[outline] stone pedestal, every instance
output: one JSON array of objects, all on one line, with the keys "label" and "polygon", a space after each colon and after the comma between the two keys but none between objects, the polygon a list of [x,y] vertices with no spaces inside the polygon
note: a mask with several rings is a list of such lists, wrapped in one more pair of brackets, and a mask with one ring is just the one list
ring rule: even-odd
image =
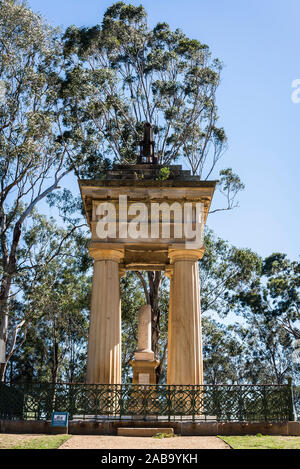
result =
[{"label": "stone pedestal", "polygon": [[143,385],[152,384],[156,384],[156,375],[155,371],[159,364],[159,361],[155,360],[150,361],[142,360],[132,360],[130,363],[133,369],[133,384],[139,384]]},{"label": "stone pedestal", "polygon": [[158,360],[154,360],[154,353],[151,346],[151,306],[148,304],[140,308],[138,315],[138,349],[135,355],[135,360],[132,360],[130,363],[133,368],[133,384],[156,384],[156,378],[155,371],[159,364]]},{"label": "stone pedestal", "polygon": [[90,324],[89,333],[88,352],[87,383],[114,384],[121,384],[121,314],[120,297],[119,274],[119,263],[123,257],[123,251],[110,249],[108,250],[92,248],[89,253],[95,258],[92,292]]},{"label": "stone pedestal", "polygon": [[170,280],[170,297],[168,335],[168,353],[167,376],[167,384],[174,385],[198,385],[203,384],[202,346],[201,327],[200,289],[199,282],[198,260],[203,254],[203,250],[175,249],[170,249],[169,254],[170,262],[173,266],[173,272],[169,271]]}]

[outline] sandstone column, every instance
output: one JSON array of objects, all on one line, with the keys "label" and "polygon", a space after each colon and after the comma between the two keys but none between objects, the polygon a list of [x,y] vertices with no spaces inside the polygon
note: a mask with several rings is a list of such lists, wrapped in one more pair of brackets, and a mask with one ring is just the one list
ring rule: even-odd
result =
[{"label": "sandstone column", "polygon": [[104,249],[90,248],[90,255],[95,258],[92,291],[91,310],[89,331],[88,352],[87,383],[113,384],[121,384],[121,309],[120,296],[119,273],[119,264],[124,255],[122,249]]},{"label": "sandstone column", "polygon": [[170,263],[173,264],[173,272],[169,275],[171,279],[170,284],[170,299],[168,333],[168,353],[167,376],[167,383],[174,385],[192,385],[203,384],[202,343],[201,320],[200,293],[198,265],[198,260],[203,254],[203,250],[177,249],[170,249],[169,252]]}]

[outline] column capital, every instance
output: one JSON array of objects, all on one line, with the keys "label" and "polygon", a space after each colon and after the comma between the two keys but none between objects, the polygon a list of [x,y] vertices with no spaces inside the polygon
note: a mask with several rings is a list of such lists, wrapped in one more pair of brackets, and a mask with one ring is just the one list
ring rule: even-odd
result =
[{"label": "column capital", "polygon": [[109,260],[114,261],[120,263],[124,258],[124,248],[112,248],[111,246],[108,248],[103,247],[103,245],[98,247],[98,246],[91,243],[89,247],[89,252],[90,256],[94,258],[96,261],[100,260],[104,261],[105,260]]},{"label": "column capital", "polygon": [[168,252],[168,256],[170,260],[170,264],[172,264],[177,261],[193,261],[195,262],[202,258],[204,254],[204,247],[200,248],[202,249],[191,249],[173,248],[169,248]]},{"label": "column capital", "polygon": [[173,265],[167,265],[165,269],[165,275],[170,279],[171,279],[173,275],[174,267]]}]

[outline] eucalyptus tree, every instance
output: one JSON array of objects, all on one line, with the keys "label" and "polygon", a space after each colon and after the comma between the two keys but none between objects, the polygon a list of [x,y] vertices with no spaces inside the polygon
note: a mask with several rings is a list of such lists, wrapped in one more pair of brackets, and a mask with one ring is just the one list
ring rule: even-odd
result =
[{"label": "eucalyptus tree", "polygon": [[[300,337],[300,264],[299,260],[293,261],[287,258],[287,255],[282,253],[274,253],[264,259],[262,274],[263,278],[261,284],[261,290],[266,301],[263,310],[266,317],[275,317],[280,326],[290,334],[292,338],[299,341]],[[263,289],[263,280],[267,281]]]},{"label": "eucalyptus tree", "polygon": [[205,255],[199,265],[199,270],[201,286],[201,308],[203,314],[213,312],[223,318],[231,312],[233,313],[237,312],[236,303],[240,296],[259,280],[263,262],[260,256],[248,248],[237,248],[221,238],[215,235],[213,231],[207,228],[205,234],[204,240],[205,248]]},{"label": "eucalyptus tree", "polygon": [[10,334],[7,341],[8,349],[6,364],[7,370],[6,377],[12,379],[37,379],[55,382],[59,379],[70,381],[76,379],[83,379],[87,340],[88,326],[88,316],[91,286],[91,275],[85,263],[86,240],[75,231],[70,237],[68,229],[62,228],[52,218],[48,219],[34,211],[31,217],[31,222],[24,230],[22,246],[18,250],[18,274],[15,280],[15,287],[10,306],[10,326],[13,331],[21,323],[22,327],[18,336]]},{"label": "eucalyptus tree", "polygon": [[[239,315],[242,319],[244,327],[239,328],[237,332],[245,344],[244,357],[245,355],[244,373],[245,379],[252,383],[267,382],[274,382],[281,384],[290,375],[298,379],[299,373],[299,360],[293,360],[294,352],[299,351],[300,325],[299,305],[300,267],[299,261],[290,261],[284,253],[274,253],[264,259],[257,257],[256,267],[250,262],[245,262],[244,267],[246,277],[248,272],[248,281],[240,283],[238,287],[226,291],[215,304],[222,308],[222,302],[226,301],[227,310]],[[209,284],[211,281],[215,267],[218,271],[218,265],[213,264],[208,270]],[[219,297],[217,289],[214,294]]]},{"label": "eucalyptus tree", "polygon": [[286,384],[288,376],[293,376],[294,382],[299,382],[299,364],[293,364],[292,359],[293,346],[291,338],[287,331],[282,328],[276,320],[266,321],[261,317],[252,317],[247,320],[228,325],[219,323],[209,317],[203,316],[203,354],[205,382],[209,384]]},{"label": "eucalyptus tree", "polygon": [[295,343],[299,342],[300,336],[300,265],[299,261],[290,261],[285,253],[273,253],[262,261],[260,274],[257,278],[255,282],[250,283],[246,289],[240,291],[234,299],[235,307],[236,311],[243,314],[247,318],[272,324],[275,324],[292,338]]},{"label": "eucalyptus tree", "polygon": [[261,316],[266,320],[273,321],[275,318],[278,323],[284,329],[296,340],[300,340],[300,265],[299,261],[290,261],[285,253],[274,253],[263,260],[259,277],[245,290],[240,292],[235,299],[237,312],[244,311],[246,316]]},{"label": "eucalyptus tree", "polygon": [[70,63],[69,75],[66,84],[70,108],[70,120],[73,124],[76,133],[78,121],[88,123],[88,128],[99,136],[99,150],[118,161],[133,163],[136,159],[136,149],[138,142],[142,140],[143,122],[147,121],[153,124],[156,143],[156,151],[159,163],[166,165],[180,158],[188,161],[194,174],[200,174],[204,180],[208,178],[222,154],[226,141],[224,129],[217,126],[216,90],[220,80],[221,62],[212,58],[208,46],[196,40],[190,39],[180,30],[172,31],[166,23],[158,23],[152,30],[147,23],[147,14],[141,5],[137,7],[118,1],[106,10],[101,24],[90,28],[80,28],[73,26],[67,29],[65,36],[65,51]]},{"label": "eucalyptus tree", "polygon": [[204,379],[206,384],[241,384],[243,381],[243,368],[245,347],[238,335],[233,327],[220,323],[208,316],[204,316],[202,324],[203,330],[203,357]]},{"label": "eucalyptus tree", "polygon": [[[30,220],[31,215],[39,203],[60,186],[61,181],[71,170],[71,148],[64,138],[63,103],[60,97],[61,81],[64,75],[64,62],[59,31],[48,26],[41,17],[30,10],[25,3],[13,0],[0,0],[0,84],[1,88],[0,109],[0,226],[1,247],[0,288],[0,338],[2,350],[7,358],[7,341],[19,332],[23,323],[15,324],[14,330],[10,328],[9,319],[13,312],[9,308],[19,270],[19,256],[18,251],[22,244],[22,235],[26,221]],[[6,363],[0,363],[0,379],[4,379]]]},{"label": "eucalyptus tree", "polygon": [[[136,163],[137,147],[142,138],[144,122],[152,122],[155,141],[155,151],[159,163],[165,166],[179,160],[190,167],[193,174],[198,174],[203,181],[211,177],[227,146],[227,139],[224,129],[218,125],[218,109],[216,103],[216,92],[219,85],[222,65],[219,59],[213,59],[209,47],[197,40],[188,38],[180,29],[172,31],[167,23],[159,23],[151,29],[147,22],[147,14],[142,5],[138,6],[117,2],[106,10],[101,24],[89,28],[73,26],[68,27],[64,36],[64,52],[68,65],[68,69],[62,92],[66,110],[65,124],[68,128],[65,133],[65,139],[73,139],[81,158],[73,162],[79,176],[101,175],[101,170],[113,160],[127,164]],[[227,208],[233,208],[236,193],[244,187],[239,178],[230,168],[221,170],[221,186],[226,194]]]},{"label": "eucalyptus tree", "polygon": [[262,316],[249,316],[243,325],[235,328],[236,332],[240,339],[243,345],[243,359],[240,373],[244,382],[255,384],[283,384],[287,382],[287,377],[292,376],[297,380],[299,375],[299,366],[293,365],[292,356],[293,349],[291,337],[287,331],[280,326],[276,319],[271,320],[267,320]]}]

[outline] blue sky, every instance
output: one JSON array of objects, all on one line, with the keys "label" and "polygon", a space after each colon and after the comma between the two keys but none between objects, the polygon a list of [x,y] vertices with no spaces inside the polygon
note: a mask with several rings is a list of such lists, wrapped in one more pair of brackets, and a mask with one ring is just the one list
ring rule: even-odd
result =
[{"label": "blue sky", "polygon": [[[179,27],[189,36],[209,45],[214,56],[222,60],[224,68],[217,98],[221,123],[229,137],[229,147],[219,167],[232,167],[240,176],[247,188],[239,197],[240,207],[230,212],[219,212],[209,216],[208,224],[219,235],[238,247],[249,247],[265,257],[275,251],[286,252],[293,260],[299,257],[299,231],[300,226],[299,207],[300,202],[299,191],[300,103],[296,104],[291,100],[293,80],[300,79],[300,60],[299,56],[300,34],[299,22],[300,14],[300,0],[190,0],[138,1],[130,0],[135,5],[142,3],[148,13],[150,26],[159,21],[167,21],[173,29]],[[33,10],[41,13],[51,24],[65,27],[71,24],[86,26],[100,23],[104,12],[114,1],[88,0],[29,0],[29,4]],[[215,205],[221,201],[216,194]]]}]

